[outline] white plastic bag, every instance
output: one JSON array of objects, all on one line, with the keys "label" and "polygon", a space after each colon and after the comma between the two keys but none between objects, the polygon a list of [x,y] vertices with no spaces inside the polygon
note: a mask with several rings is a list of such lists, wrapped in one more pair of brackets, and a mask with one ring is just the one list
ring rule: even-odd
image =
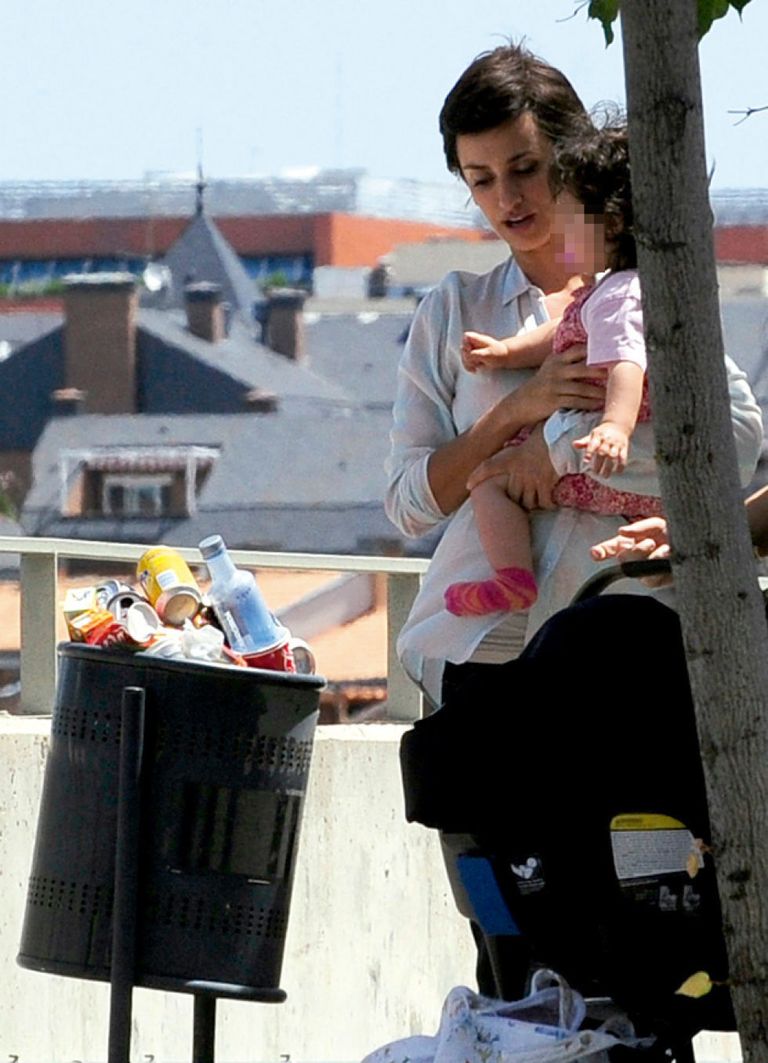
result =
[{"label": "white plastic bag", "polygon": [[[483,997],[462,986],[452,989],[444,1003],[438,1032],[434,1037],[416,1036],[390,1043],[368,1055],[362,1063],[568,1063],[575,1060],[587,1060],[591,1063],[607,1063],[607,1050],[621,1044],[630,1047],[646,1047],[650,1041],[637,1039],[627,1017],[607,1001],[587,1002],[555,972],[541,969],[533,974],[530,994],[520,1001],[506,1002]],[[581,1029],[587,1017],[592,1020],[588,1029]]]}]

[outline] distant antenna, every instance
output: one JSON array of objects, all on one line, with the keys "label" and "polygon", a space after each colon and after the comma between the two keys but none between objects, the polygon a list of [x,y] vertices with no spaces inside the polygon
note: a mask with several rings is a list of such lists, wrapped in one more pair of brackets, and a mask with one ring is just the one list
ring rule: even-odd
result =
[{"label": "distant antenna", "polygon": [[196,131],[197,137],[197,167],[198,179],[196,185],[196,214],[201,215],[204,211],[204,193],[206,188],[206,184],[203,174],[203,137],[202,130],[199,126]]}]

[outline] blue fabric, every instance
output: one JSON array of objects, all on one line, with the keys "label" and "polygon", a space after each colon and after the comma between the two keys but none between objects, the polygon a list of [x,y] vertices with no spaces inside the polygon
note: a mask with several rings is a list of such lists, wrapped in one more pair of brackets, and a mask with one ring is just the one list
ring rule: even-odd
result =
[{"label": "blue fabric", "polygon": [[489,861],[482,857],[463,855],[457,859],[459,876],[475,915],[475,920],[487,936],[518,936],[520,931],[509,911],[500,890],[492,867]]}]

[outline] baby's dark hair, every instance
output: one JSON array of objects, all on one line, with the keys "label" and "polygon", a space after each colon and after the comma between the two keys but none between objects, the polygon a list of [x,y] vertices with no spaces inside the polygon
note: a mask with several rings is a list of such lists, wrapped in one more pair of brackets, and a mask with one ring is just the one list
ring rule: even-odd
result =
[{"label": "baby's dark hair", "polygon": [[614,271],[635,268],[637,264],[636,245],[633,230],[634,223],[627,132],[625,125],[610,124],[554,145],[551,178],[554,195],[565,189],[584,205],[585,213],[605,218],[608,254],[607,266]]}]

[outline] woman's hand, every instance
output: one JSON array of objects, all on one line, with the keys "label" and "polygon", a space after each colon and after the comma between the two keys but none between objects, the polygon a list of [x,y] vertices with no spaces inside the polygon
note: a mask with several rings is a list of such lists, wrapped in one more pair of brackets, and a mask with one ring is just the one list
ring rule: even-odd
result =
[{"label": "woman's hand", "polygon": [[544,420],[559,408],[569,408],[592,411],[602,408],[605,400],[605,389],[593,381],[605,378],[607,370],[585,365],[586,347],[580,344],[569,347],[565,352],[551,354],[538,369],[534,376],[512,394],[518,402],[523,402],[526,419],[531,423]]},{"label": "woman's hand", "polygon": [[508,496],[528,510],[556,508],[551,493],[559,477],[550,460],[548,448],[544,439],[542,426],[538,425],[521,445],[506,447],[482,463],[471,473],[466,487],[471,491],[479,484],[492,477],[504,475],[507,479],[506,487]]}]

